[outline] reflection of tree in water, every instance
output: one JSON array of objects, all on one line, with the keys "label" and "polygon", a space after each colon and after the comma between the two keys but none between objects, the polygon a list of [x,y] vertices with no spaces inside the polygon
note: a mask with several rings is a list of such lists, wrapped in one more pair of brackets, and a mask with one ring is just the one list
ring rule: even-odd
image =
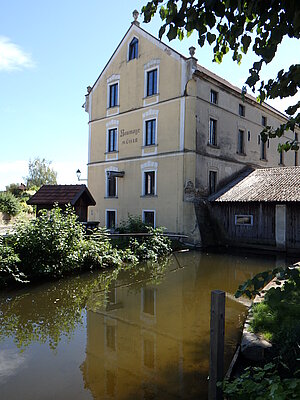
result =
[{"label": "reflection of tree in water", "polygon": [[83,324],[83,320],[85,313],[85,307],[92,309],[105,305],[108,301],[109,288],[119,277],[124,285],[143,280],[149,280],[154,284],[158,284],[163,278],[168,262],[164,261],[155,264],[125,265],[112,270],[103,271],[97,274],[82,275],[78,277],[63,279],[50,284],[33,287],[29,290],[15,293],[9,297],[0,299],[0,342],[7,338],[12,338],[18,347],[23,349],[34,342],[44,343],[48,342],[51,349],[55,350],[63,336],[70,340],[77,327]]}]

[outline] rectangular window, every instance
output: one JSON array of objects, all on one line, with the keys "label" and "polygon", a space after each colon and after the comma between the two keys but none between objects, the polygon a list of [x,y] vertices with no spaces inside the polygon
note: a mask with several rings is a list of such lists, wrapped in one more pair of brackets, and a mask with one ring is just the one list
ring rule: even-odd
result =
[{"label": "rectangular window", "polygon": [[238,147],[237,152],[240,154],[244,154],[244,132],[243,130],[239,130],[238,133]]},{"label": "rectangular window", "polygon": [[217,104],[218,102],[218,93],[216,91],[212,90],[211,89],[210,96],[210,102],[214,104]]},{"label": "rectangular window", "polygon": [[155,213],[156,212],[148,210],[150,211],[143,211],[143,222],[148,225],[154,228],[155,226]]},{"label": "rectangular window", "polygon": [[154,195],[155,193],[155,171],[151,171],[147,172],[144,172],[144,185],[145,183],[144,190],[144,194],[147,195]]},{"label": "rectangular window", "polygon": [[114,397],[116,392],[116,376],[114,372],[106,370],[106,392],[108,396]]},{"label": "rectangular window", "polygon": [[253,225],[253,215],[235,215],[235,225]]},{"label": "rectangular window", "polygon": [[248,141],[252,140],[251,139],[251,134],[249,130],[248,132]]},{"label": "rectangular window", "polygon": [[239,115],[243,117],[245,116],[245,106],[241,104],[239,104]]},{"label": "rectangular window", "polygon": [[155,356],[154,345],[154,340],[144,338],[143,349],[143,359],[144,365],[145,367],[153,369],[154,367]]},{"label": "rectangular window", "polygon": [[107,210],[106,213],[106,225],[107,229],[115,229],[116,225],[116,211],[111,210]]},{"label": "rectangular window", "polygon": [[147,72],[147,93],[146,91],[147,96],[151,96],[155,94],[157,94],[157,69],[152,70]]},{"label": "rectangular window", "polygon": [[210,118],[209,125],[209,144],[215,146],[217,145],[217,121],[214,119]]},{"label": "rectangular window", "polygon": [[113,128],[115,129],[110,129],[108,132],[108,152],[113,152],[117,150],[117,128]]},{"label": "rectangular window", "polygon": [[138,58],[138,39],[134,37],[129,46],[129,61],[134,59],[137,58]]},{"label": "rectangular window", "polygon": [[266,128],[267,124],[267,117],[263,116],[262,117],[262,121],[261,122],[262,126],[265,126]]},{"label": "rectangular window", "polygon": [[212,194],[216,192],[217,180],[217,172],[215,171],[209,171],[209,194]]},{"label": "rectangular window", "polygon": [[116,350],[116,342],[115,338],[116,332],[116,327],[113,325],[106,325],[106,343],[107,347],[114,351]]},{"label": "rectangular window", "polygon": [[114,107],[118,105],[118,83],[116,83],[109,86],[109,108]]},{"label": "rectangular window", "polygon": [[284,163],[283,159],[284,161],[284,158],[283,151],[280,151],[279,156],[279,165],[283,165]]},{"label": "rectangular window", "polygon": [[[295,150],[294,163],[295,166],[298,166],[298,150]],[[295,132],[295,141],[297,145],[298,143],[298,133]]]},{"label": "rectangular window", "polygon": [[145,128],[146,132],[145,137],[145,146],[155,145],[155,141],[156,125],[156,120],[154,119],[145,122]]},{"label": "rectangular window", "polygon": [[156,289],[147,287],[142,289],[143,291],[143,307],[142,309],[143,313],[149,314],[154,316],[155,314],[155,290]]},{"label": "rectangular window", "polygon": [[117,178],[114,176],[108,176],[107,179],[107,197],[116,197],[116,187],[117,189],[116,180]]},{"label": "rectangular window", "polygon": [[261,139],[261,160],[266,160],[266,142],[263,142]]}]

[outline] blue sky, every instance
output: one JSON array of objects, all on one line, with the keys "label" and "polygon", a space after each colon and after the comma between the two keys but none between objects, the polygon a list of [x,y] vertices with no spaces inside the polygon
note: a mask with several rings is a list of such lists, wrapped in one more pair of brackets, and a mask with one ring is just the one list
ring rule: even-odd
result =
[{"label": "blue sky", "polygon": [[[118,0],[111,2],[96,0],[81,1],[77,0],[49,1],[27,0],[2,1],[0,19],[0,189],[13,182],[22,182],[28,171],[28,161],[38,156],[52,161],[52,166],[58,173],[58,182],[62,184],[69,183],[76,183],[75,171],[80,168],[82,172],[82,177],[86,177],[88,125],[88,116],[82,108],[86,87],[93,84],[130,25],[132,19],[132,12],[136,7],[139,11],[146,1]],[[221,66],[211,62],[213,50],[208,46],[201,49],[197,45],[197,36],[193,35],[184,41],[173,40],[169,45],[188,57],[188,48],[193,45],[197,48],[196,55],[199,63],[240,87],[242,87],[254,58],[252,54],[245,56],[241,66],[237,66],[227,54]],[[285,40],[279,49],[275,61],[264,70],[265,76],[274,76],[277,71],[299,61],[300,48],[299,41]],[[157,37],[160,24],[159,17],[149,24],[140,24],[145,29]],[[286,106],[286,102],[276,101],[273,105],[282,111]],[[163,40],[168,43],[166,36]]]}]

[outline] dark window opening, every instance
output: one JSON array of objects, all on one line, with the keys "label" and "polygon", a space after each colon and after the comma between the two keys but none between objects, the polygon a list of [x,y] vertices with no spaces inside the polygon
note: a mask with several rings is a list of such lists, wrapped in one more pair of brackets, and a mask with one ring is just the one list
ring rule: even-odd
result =
[{"label": "dark window opening", "polygon": [[279,156],[279,165],[283,165],[284,163],[284,158],[283,151],[280,151]]},{"label": "dark window opening", "polygon": [[212,194],[216,192],[217,180],[217,172],[215,171],[209,171],[209,194]]},{"label": "dark window opening", "polygon": [[116,83],[109,86],[109,107],[114,107],[118,105],[118,83]]},{"label": "dark window opening", "polygon": [[129,46],[129,60],[134,60],[132,59],[138,58],[138,39],[134,37]]},{"label": "dark window opening", "polygon": [[114,397],[116,392],[116,377],[115,373],[110,371],[106,371],[106,391],[108,396],[110,396]]},{"label": "dark window opening", "polygon": [[212,90],[211,89],[210,98],[210,102],[214,104],[217,104],[218,102],[218,93],[216,91]]},{"label": "dark window opening", "polygon": [[114,211],[107,211],[107,216],[106,225],[107,229],[114,229],[116,226],[116,222],[115,220],[116,216],[116,212]]},{"label": "dark window opening", "polygon": [[110,129],[108,132],[108,152],[113,152],[117,150],[117,130],[115,127],[114,129]]},{"label": "dark window opening", "polygon": [[262,160],[266,160],[266,142],[261,141],[261,158]]},{"label": "dark window opening", "polygon": [[144,211],[143,216],[144,223],[152,227],[155,227],[155,215],[154,211]]},{"label": "dark window opening", "polygon": [[149,339],[144,339],[144,366],[145,366],[152,369],[154,368],[154,355],[155,357],[154,348],[154,341]]},{"label": "dark window opening", "polygon": [[248,132],[248,141],[252,140],[251,139],[251,134],[249,130]]},{"label": "dark window opening", "polygon": [[155,289],[153,288],[143,288],[143,312],[151,315],[155,315]]},{"label": "dark window opening", "polygon": [[244,132],[243,130],[239,130],[238,135],[238,150],[237,150],[239,154],[244,154]]},{"label": "dark window opening", "polygon": [[144,194],[147,195],[154,195],[155,193],[155,171],[151,171],[149,172],[145,172],[144,174],[145,181]]},{"label": "dark window opening", "polygon": [[244,117],[245,115],[245,106],[241,104],[239,104],[239,115]]},{"label": "dark window opening", "polygon": [[107,196],[110,197],[115,197],[116,195],[116,180],[117,178],[113,176],[114,177],[108,177],[107,180]]},{"label": "dark window opening", "polygon": [[151,96],[155,94],[157,94],[157,69],[155,69],[148,72],[147,73],[147,96]]},{"label": "dark window opening", "polygon": [[107,347],[111,348],[110,349],[115,351],[116,349],[116,341],[115,339],[116,327],[112,325],[106,325],[106,341]]},{"label": "dark window opening", "polygon": [[262,121],[261,122],[262,126],[265,126],[266,128],[267,124],[267,117],[263,116],[262,117]]},{"label": "dark window opening", "polygon": [[211,118],[209,124],[209,144],[215,146],[217,145],[217,122],[216,120]]},{"label": "dark window opening", "polygon": [[146,146],[153,145],[155,144],[155,138],[156,124],[156,120],[154,119],[152,120],[146,121],[146,127],[145,125],[146,130],[145,143]]}]

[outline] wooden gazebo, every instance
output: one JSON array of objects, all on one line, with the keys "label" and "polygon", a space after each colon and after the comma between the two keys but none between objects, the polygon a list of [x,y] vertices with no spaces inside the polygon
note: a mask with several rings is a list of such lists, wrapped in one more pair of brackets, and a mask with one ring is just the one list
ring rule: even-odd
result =
[{"label": "wooden gazebo", "polygon": [[49,210],[53,208],[54,204],[58,204],[59,208],[65,209],[66,205],[69,204],[73,206],[80,222],[87,222],[87,215],[88,206],[94,206],[97,204],[85,184],[79,185],[43,185],[27,202],[27,204],[36,206],[36,213],[43,209]]}]

